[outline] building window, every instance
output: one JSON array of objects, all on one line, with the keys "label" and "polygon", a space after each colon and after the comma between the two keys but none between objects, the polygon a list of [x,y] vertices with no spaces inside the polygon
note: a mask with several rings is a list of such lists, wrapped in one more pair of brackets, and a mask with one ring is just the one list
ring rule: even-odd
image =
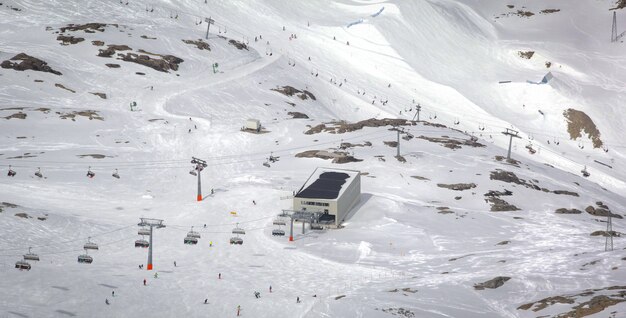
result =
[{"label": "building window", "polygon": [[328,207],[329,205],[329,203],[320,202],[310,201],[301,201],[301,205],[319,206],[324,206]]}]

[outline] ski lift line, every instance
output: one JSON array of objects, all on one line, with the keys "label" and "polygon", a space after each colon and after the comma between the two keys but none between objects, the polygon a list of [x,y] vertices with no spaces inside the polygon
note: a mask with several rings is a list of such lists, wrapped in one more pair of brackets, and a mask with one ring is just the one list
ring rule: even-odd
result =
[{"label": "ski lift line", "polygon": [[[303,146],[280,149],[272,152],[279,154],[288,154],[292,151],[304,149],[314,146],[334,144],[343,140],[348,140],[359,139],[370,136],[383,133],[384,134],[375,138],[380,138],[395,135],[395,133],[391,133],[387,131],[374,131],[374,132],[363,134],[356,136],[343,138],[326,142],[317,143],[313,143]],[[97,167],[101,169],[122,166],[125,162],[113,162],[97,164],[88,162],[73,162],[51,161],[20,160],[20,162],[33,163],[37,164],[44,163],[57,163],[65,165],[75,165],[76,168],[83,168],[88,166]],[[157,164],[152,161],[136,161],[136,163],[128,163],[127,166],[136,169],[149,169],[164,168],[183,168],[188,169],[188,163],[183,166],[162,164],[162,165]],[[247,156],[264,156],[261,158],[253,158],[254,160],[266,158],[267,151],[264,152],[237,154],[223,156],[207,157],[207,161],[214,160],[227,160],[235,157],[239,158]],[[56,168],[56,166],[50,166],[38,165],[34,166],[28,165],[16,165],[11,162],[11,166],[23,168],[41,167],[48,168]],[[177,162],[183,162],[187,163],[188,159],[174,160]],[[222,163],[213,163],[209,166],[224,164]],[[10,161],[6,159],[3,159],[3,161]],[[9,166],[9,164],[5,164],[4,166]]]},{"label": "ski lift line", "polygon": [[[494,117],[488,118],[483,116],[479,116],[470,114],[464,114],[462,118],[478,119],[476,120],[484,125],[482,126],[491,126],[498,127],[503,129],[508,127],[502,126],[501,122],[496,122]],[[547,134],[540,132],[535,131],[534,128],[530,128],[525,126],[516,125],[517,128],[522,128],[519,130],[524,130],[524,132],[535,135],[540,135],[546,137],[566,139],[567,136],[556,136],[552,134]],[[448,110],[443,109],[439,109],[435,110],[431,108],[420,103],[423,111],[427,111],[436,112],[447,114],[453,116],[456,114]],[[397,96],[393,99],[400,99],[402,100],[401,104],[409,104],[412,102],[407,99]],[[626,148],[626,145],[610,144],[605,144],[603,145],[619,148]],[[379,90],[374,89],[369,91],[374,92],[376,96],[383,96]],[[336,77],[335,73],[326,71],[325,73],[330,75],[332,77]],[[351,85],[351,82],[345,85],[348,87],[359,88],[358,86]],[[320,69],[314,63],[314,65],[318,71]],[[485,125],[485,123],[490,123],[489,125]]]},{"label": "ski lift line", "polygon": [[[244,224],[248,223],[255,222],[271,218],[273,218],[276,216],[267,216],[269,217],[264,217],[256,219],[244,221],[230,223],[216,224],[206,224],[208,228],[208,226],[232,226],[238,224]],[[195,228],[201,228],[205,225],[202,224],[198,225],[197,224],[193,225],[174,225],[168,224],[168,228],[175,228],[186,229],[192,226]]]},{"label": "ski lift line", "polygon": [[[232,232],[230,231],[195,231],[202,234],[232,234]],[[263,226],[265,227],[260,227],[248,229],[244,230],[247,232],[251,231],[255,231],[264,229],[272,227],[273,226]],[[189,230],[181,229],[174,229],[177,231],[183,232]],[[170,227],[170,225],[167,226]]]},{"label": "ski lift line", "polygon": [[[123,227],[113,230],[97,234],[90,235],[86,237],[82,237],[66,241],[58,242],[53,242],[49,244],[39,245],[30,245],[26,247],[26,248],[30,247],[34,248],[47,247],[57,245],[64,245],[70,243],[72,243],[78,241],[83,241],[88,238],[90,237],[92,238],[99,237],[113,233],[119,231],[132,227],[136,226],[135,225],[131,225]],[[21,250],[26,249],[23,247],[15,247],[17,248],[0,249],[0,252],[17,250]]]},{"label": "ski lift line", "polygon": [[[79,248],[77,249],[60,251],[56,252],[40,253],[36,253],[39,255],[57,255],[62,254],[80,252],[85,250],[83,248]],[[126,241],[135,237],[134,235],[132,236],[125,237],[119,240],[114,241],[102,244],[99,243],[99,246],[108,246],[119,243],[119,242]],[[23,253],[21,254],[4,254],[0,255],[0,257],[14,257],[18,256],[18,257],[23,255]]]}]

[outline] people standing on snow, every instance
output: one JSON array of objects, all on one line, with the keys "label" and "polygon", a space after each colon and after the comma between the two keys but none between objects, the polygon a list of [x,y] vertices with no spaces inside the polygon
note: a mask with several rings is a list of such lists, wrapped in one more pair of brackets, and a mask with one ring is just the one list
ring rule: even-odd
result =
[{"label": "people standing on snow", "polygon": [[110,304],[108,300],[109,299],[105,299],[105,304],[108,305]]},{"label": "people standing on snow", "polygon": [[212,241],[210,241],[210,247],[212,247]]},{"label": "people standing on snow", "polygon": [[272,293],[272,287],[270,284],[269,288],[269,292]]},{"label": "people standing on snow", "polygon": [[260,293],[257,291],[254,292],[255,298],[259,299],[257,298],[260,298]]},{"label": "people standing on snow", "polygon": [[204,304],[208,304],[208,299],[205,299],[204,302]]},{"label": "people standing on snow", "polygon": [[285,26],[284,27],[283,25],[282,30],[285,31]]},{"label": "people standing on snow", "polygon": [[221,273],[218,273],[218,279],[221,279]]},{"label": "people standing on snow", "polygon": [[158,278],[158,273],[155,273],[154,276],[154,278]]},{"label": "people standing on snow", "polygon": [[115,295],[114,291],[112,291],[112,297],[116,296]]},{"label": "people standing on snow", "polygon": [[239,304],[237,307],[237,316],[241,316],[240,315],[241,306]]},{"label": "people standing on snow", "polygon": [[175,268],[177,265],[176,261],[175,260],[174,263],[173,261]]},{"label": "people standing on snow", "polygon": [[300,299],[298,295],[297,299],[297,303],[300,303]]},{"label": "people standing on snow", "polygon": [[143,281],[144,286],[146,286],[147,281],[145,278]]},{"label": "people standing on snow", "polygon": [[255,204],[256,206],[256,204],[255,200],[252,200],[254,206]]}]

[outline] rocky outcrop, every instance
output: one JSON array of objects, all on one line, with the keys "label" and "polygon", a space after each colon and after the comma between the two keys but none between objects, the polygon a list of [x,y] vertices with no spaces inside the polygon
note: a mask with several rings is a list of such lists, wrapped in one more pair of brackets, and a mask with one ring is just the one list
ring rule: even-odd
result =
[{"label": "rocky outcrop", "polygon": [[[57,75],[62,75],[62,73],[51,68],[48,63],[44,61],[28,55],[24,53],[20,53],[15,56],[9,60],[6,60],[1,63],[0,66],[5,69],[13,69],[17,71],[21,71],[30,70],[51,73]],[[20,61],[18,62],[12,62],[10,61]]]},{"label": "rocky outcrop", "polygon": [[502,286],[506,281],[510,280],[510,277],[503,276],[499,276],[487,281],[486,281],[482,283],[475,284],[474,287],[477,290],[483,290],[487,288],[492,289],[494,289]]}]

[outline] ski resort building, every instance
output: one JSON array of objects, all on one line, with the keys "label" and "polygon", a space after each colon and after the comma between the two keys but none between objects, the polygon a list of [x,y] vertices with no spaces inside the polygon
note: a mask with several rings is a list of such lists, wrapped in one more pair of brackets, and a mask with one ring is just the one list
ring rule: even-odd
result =
[{"label": "ski resort building", "polygon": [[317,168],[311,175],[294,197],[293,210],[297,211],[320,212],[319,222],[328,225],[337,226],[341,224],[348,215],[350,211],[359,201],[361,194],[360,171],[326,168]]}]

